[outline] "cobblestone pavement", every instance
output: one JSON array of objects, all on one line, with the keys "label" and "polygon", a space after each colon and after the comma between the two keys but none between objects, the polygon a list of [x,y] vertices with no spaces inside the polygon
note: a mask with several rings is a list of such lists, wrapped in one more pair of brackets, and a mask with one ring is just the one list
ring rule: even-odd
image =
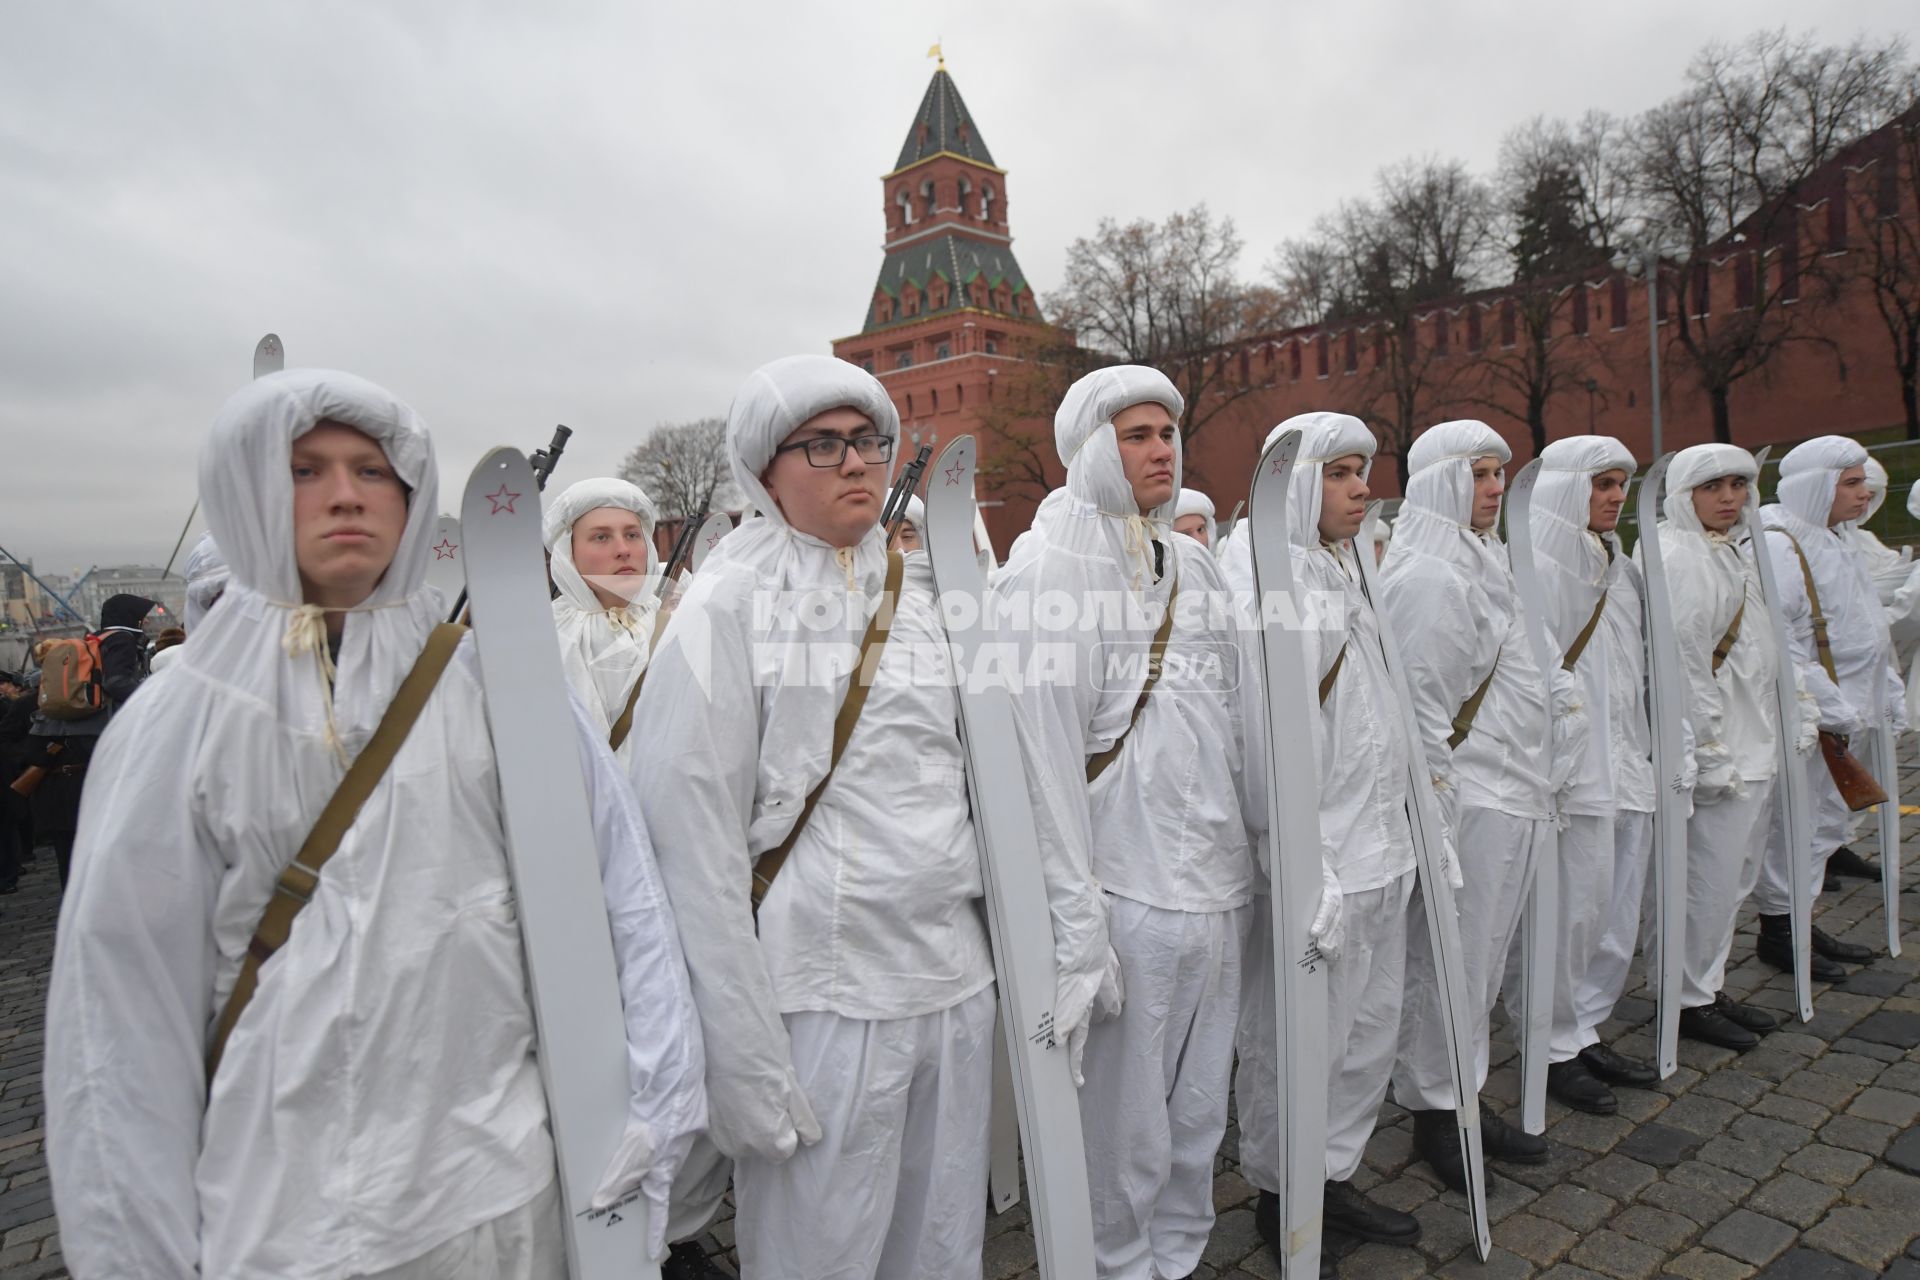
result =
[{"label": "cobblestone pavement", "polygon": [[[1412,1160],[1409,1120],[1389,1104],[1355,1183],[1420,1219],[1424,1236],[1417,1250],[1366,1244],[1341,1260],[1348,1280],[1411,1280],[1422,1276],[1573,1280],[1740,1280],[1752,1276],[1920,1279],[1920,833],[1911,815],[1904,826],[1906,955],[1876,961],[1835,988],[1816,987],[1816,1018],[1790,1024],[1744,1055],[1682,1040],[1679,1071],[1653,1090],[1619,1089],[1620,1115],[1593,1117],[1548,1104],[1552,1160],[1539,1167],[1495,1167],[1493,1256],[1483,1267],[1471,1252],[1463,1201]],[[44,1001],[57,899],[51,855],[44,850],[26,870],[19,895],[0,899],[0,1280],[66,1276],[44,1164],[40,1075]],[[1197,1276],[1202,1280],[1268,1279],[1278,1274],[1253,1230],[1252,1190],[1237,1173],[1237,1132],[1230,1128],[1216,1167],[1215,1199],[1219,1217]],[[1884,948],[1880,886],[1847,880],[1843,891],[1820,898],[1820,924],[1840,937]],[[988,1220],[984,1280],[1034,1274],[1034,1251],[1024,1206]],[[1789,980],[1753,960],[1754,919],[1747,910],[1727,986],[1737,997],[1784,1011],[1792,1005]],[[1637,971],[1606,1038],[1624,1051],[1651,1060],[1650,1002]],[[1499,1031],[1487,1095],[1510,1110],[1518,1094],[1512,1042]],[[733,1223],[723,1218],[703,1242],[722,1268],[733,1271]],[[1854,847],[1877,858],[1871,834]],[[1911,762],[1905,790],[1920,796]]]}]

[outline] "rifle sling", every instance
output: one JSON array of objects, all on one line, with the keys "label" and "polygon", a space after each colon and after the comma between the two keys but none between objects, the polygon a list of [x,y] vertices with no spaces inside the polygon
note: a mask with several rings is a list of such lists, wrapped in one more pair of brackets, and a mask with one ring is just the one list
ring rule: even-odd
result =
[{"label": "rifle sling", "polygon": [[1146,678],[1127,726],[1109,747],[1086,761],[1086,778],[1090,786],[1117,758],[1146,704],[1162,673],[1164,653],[1170,638],[1178,589],[1177,580],[1171,590],[1163,618],[1150,644]]}]

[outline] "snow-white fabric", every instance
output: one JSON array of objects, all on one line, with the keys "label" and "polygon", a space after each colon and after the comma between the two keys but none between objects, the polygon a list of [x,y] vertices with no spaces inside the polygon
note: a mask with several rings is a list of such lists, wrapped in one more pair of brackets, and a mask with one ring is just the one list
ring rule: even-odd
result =
[{"label": "snow-white fabric", "polygon": [[[1688,1008],[1711,1004],[1722,986],[1739,908],[1753,885],[1749,869],[1758,870],[1757,852],[1764,847],[1773,782],[1768,778],[1741,792],[1706,802],[1696,800],[1688,826],[1688,879],[1685,941],[1682,967],[1681,1006]],[[1650,938],[1648,969],[1656,973],[1657,938]]]},{"label": "snow-white fabric", "polygon": [[183,566],[183,576],[186,582],[185,627],[190,634],[200,626],[224,590],[230,578],[230,569],[211,533],[203,535],[190,552]]},{"label": "snow-white fabric", "polygon": [[[472,641],[464,641],[384,778],[364,806],[230,1038],[209,1098],[204,1053],[269,895],[343,775],[338,749],[360,751],[439,618],[439,596],[422,585],[437,494],[428,433],[405,405],[361,378],[302,369],[254,380],[220,411],[201,461],[200,486],[210,528],[232,562],[232,583],[171,671],[118,714],[93,760],[52,975],[47,1053],[48,1149],[67,1256],[79,1274],[315,1278],[389,1270],[522,1208],[553,1181],[554,1167],[483,694]],[[658,1235],[675,1166],[705,1117],[702,1056],[675,929],[631,793],[576,708],[577,745],[591,803],[626,1012],[633,1099],[623,1142],[631,1163],[608,1172],[607,1187],[644,1181]],[[329,701],[315,655],[294,645],[319,618],[299,603],[289,461],[292,441],[326,419],[374,438],[411,494],[396,558],[364,606],[345,615]]]},{"label": "snow-white fabric", "polygon": [[1210,549],[1217,545],[1216,509],[1212,500],[1203,492],[1189,488],[1181,488],[1178,493],[1173,521],[1196,514],[1204,519],[1205,543]]},{"label": "snow-white fabric", "polygon": [[905,519],[924,539],[926,526],[926,514],[924,502],[918,494],[911,494],[907,498]]},{"label": "snow-white fabric", "polygon": [[1777,804],[1770,807],[1763,819],[1767,840],[1751,899],[1761,915],[1785,915],[1791,911],[1791,876],[1797,873],[1807,878],[1809,902],[1816,902],[1824,887],[1826,858],[1848,839],[1850,813],[1839,799],[1823,756],[1818,750],[1789,766],[1803,768],[1813,805],[1810,849],[1790,851],[1790,844],[1782,825]]},{"label": "snow-white fabric", "polygon": [[[1652,862],[1652,813],[1622,808],[1613,819],[1610,832],[1614,847],[1611,865],[1612,886],[1602,886],[1604,927],[1574,998],[1580,1048],[1600,1043],[1599,1027],[1610,1018],[1625,988],[1630,964],[1642,932],[1642,910]],[[1645,916],[1650,925],[1654,914],[1650,905]],[[1560,1034],[1556,1023],[1555,1040]]]},{"label": "snow-white fabric", "polygon": [[528,1203],[441,1244],[415,1260],[357,1278],[361,1280],[543,1280],[566,1273],[565,1233],[557,1181],[549,1183],[547,1189]]},{"label": "snow-white fabric", "polygon": [[1866,525],[1883,506],[1888,492],[1889,476],[1883,464],[1869,455],[1863,467],[1870,498],[1867,510],[1861,519],[1841,525],[1849,544],[1861,558],[1879,593],[1883,605],[1892,606],[1895,595],[1913,574],[1911,547],[1895,551],[1884,544]]},{"label": "snow-white fabric", "polygon": [[[790,526],[758,482],[777,445],[812,417],[843,406],[858,409],[884,434],[897,437],[898,420],[880,384],[852,364],[824,357],[791,357],[750,375],[731,408],[726,435],[735,479],[763,505],[710,554],[671,616],[640,699],[631,775],[656,843],[663,876],[683,918],[688,964],[707,1042],[712,1137],[723,1153],[778,1163],[823,1134],[799,1077],[790,1028],[820,1013],[861,1023],[911,1019],[950,1011],[992,984],[992,967],[976,900],[982,893],[951,688],[911,674],[946,637],[933,608],[926,557],[910,555],[892,630],[857,729],[755,921],[749,898],[752,865],[788,837],[808,795],[829,770],[833,728],[861,636],[880,600],[886,557],[878,521],[857,546],[838,549]],[[891,1125],[876,1093],[871,1123]],[[984,1139],[984,1108],[980,1135],[949,1134],[954,1144]]]},{"label": "snow-white fabric", "polygon": [[1121,964],[1126,1001],[1117,1018],[1095,1024],[1089,1035],[1080,1105],[1092,1194],[1097,1274],[1118,1279],[1190,1275],[1200,1260],[1214,1222],[1212,1190],[1214,1163],[1227,1123],[1226,1100],[1239,1010],[1242,957],[1253,912],[1251,904],[1222,912],[1178,912],[1112,896],[1109,919],[1110,937]]},{"label": "snow-white fabric", "polygon": [[985,1127],[991,1101],[996,999],[985,989],[947,1010],[887,1020],[849,1019],[827,1012],[800,1013],[787,1018],[796,1068],[822,1122],[823,1138],[780,1163],[753,1154],[736,1165],[736,1235],[743,1280],[827,1280],[871,1276],[979,1280],[989,1164]]},{"label": "snow-white fabric", "polygon": [[1390,1082],[1399,1038],[1411,897],[1416,877],[1410,872],[1378,887],[1345,896],[1349,940],[1339,959],[1329,965],[1327,983],[1328,1029],[1327,1035],[1328,1101],[1326,1175],[1329,1180],[1346,1181],[1357,1171]]},{"label": "snow-white fabric", "polygon": [[[653,588],[660,568],[652,539],[657,520],[656,506],[640,488],[624,480],[604,476],[575,482],[545,506],[543,536],[549,555],[549,571],[559,594],[551,603],[566,679],[605,734],[621,716],[648,662],[660,602]],[[605,606],[573,562],[573,524],[590,512],[604,508],[620,509],[637,515],[647,538],[646,559],[636,576],[600,584],[623,593],[640,584],[627,604],[612,609]],[[630,762],[634,737],[630,734],[615,756],[622,765]]]},{"label": "snow-white fabric", "polygon": [[[1559,908],[1555,935],[1553,1016],[1549,1044],[1549,1061],[1558,1062],[1573,1058],[1584,1045],[1579,1036],[1576,997],[1605,929],[1613,881],[1614,841],[1611,815],[1570,814],[1558,834],[1557,849]],[[1509,1018],[1525,1016],[1512,1002],[1523,987],[1520,948],[1509,951],[1505,984]]]}]

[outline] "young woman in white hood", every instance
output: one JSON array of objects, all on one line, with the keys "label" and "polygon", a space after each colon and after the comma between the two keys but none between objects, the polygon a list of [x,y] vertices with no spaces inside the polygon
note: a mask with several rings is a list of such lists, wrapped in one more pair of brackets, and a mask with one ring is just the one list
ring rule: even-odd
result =
[{"label": "young woman in white hood", "polygon": [[[1496,533],[1510,448],[1486,423],[1468,420],[1438,424],[1419,434],[1408,453],[1409,483],[1380,581],[1385,610],[1400,636],[1425,759],[1451,816],[1463,887],[1455,892],[1466,977],[1474,998],[1476,1086],[1484,1086],[1489,1068],[1491,1013],[1501,988],[1506,957],[1519,924],[1536,830],[1553,812],[1552,790],[1564,784],[1585,748],[1586,715],[1576,681],[1565,671],[1538,671],[1504,548]],[[1453,1114],[1453,1087],[1434,955],[1426,928],[1411,930],[1400,1051],[1393,1078],[1394,1098],[1414,1114],[1416,1151],[1455,1189],[1464,1190],[1467,1174]],[[1511,1127],[1483,1102],[1482,1135],[1486,1157],[1536,1165],[1549,1157],[1545,1141]]]},{"label": "young woman in white hood", "polygon": [[[257,379],[227,402],[201,458],[200,487],[209,525],[231,562],[231,583],[172,671],[116,717],[95,759],[56,948],[47,1020],[48,1148],[66,1255],[76,1275],[415,1280],[546,1278],[565,1271],[563,1230],[485,705],[471,637],[463,640],[388,769],[350,827],[231,1033],[210,1084],[207,1059],[215,1027],[269,897],[439,621],[440,595],[423,584],[437,505],[436,465],[425,426],[392,395],[350,374],[298,369]],[[677,937],[633,797],[594,726],[575,715],[626,1005],[633,1097],[619,1167],[608,1170],[603,1192],[644,1191],[659,1251],[669,1182],[705,1115],[702,1054]]]},{"label": "young woman in white hood", "polygon": [[[576,481],[547,505],[543,525],[550,574],[560,594],[551,602],[566,677],[595,723],[603,726],[620,765],[631,761],[631,711],[652,647],[659,608],[658,557],[652,540],[658,516],[652,500],[637,486],[614,477]],[[610,737],[624,718],[628,725],[615,744]]]},{"label": "young woman in white hood", "polygon": [[[1328,1107],[1325,1200],[1326,1227],[1337,1236],[1411,1246],[1421,1237],[1418,1219],[1367,1197],[1353,1183],[1389,1083],[1399,1044],[1409,912],[1415,880],[1415,854],[1408,816],[1407,753],[1416,738],[1414,726],[1405,725],[1380,645],[1378,617],[1362,592],[1352,555],[1367,513],[1367,474],[1378,443],[1366,424],[1349,415],[1315,411],[1275,426],[1267,444],[1289,429],[1303,432],[1288,499],[1289,537],[1299,617],[1319,620],[1305,630],[1309,677],[1322,693],[1313,732],[1319,780],[1324,892],[1310,931],[1328,963]],[[1238,1039],[1240,1066],[1236,1079],[1243,1176],[1260,1191],[1255,1224],[1272,1248],[1278,1223],[1277,1180],[1280,1149],[1270,926],[1262,918],[1252,930]],[[1235,527],[1222,559],[1236,594],[1252,593],[1251,528]],[[1331,1273],[1334,1250],[1322,1248],[1322,1273]]]},{"label": "young woman in white hood", "polygon": [[[1886,615],[1865,564],[1848,544],[1843,525],[1864,518],[1871,501],[1864,448],[1847,437],[1824,436],[1799,444],[1782,459],[1776,502],[1761,508],[1767,553],[1771,554],[1794,663],[1814,703],[1813,716],[1819,730],[1844,737],[1863,732],[1884,713],[1898,733],[1907,727],[1905,689],[1895,663]],[[1818,751],[1805,761],[1814,808],[1812,850],[1792,851],[1777,819],[1770,824],[1767,850],[1754,896],[1762,927],[1756,954],[1777,969],[1792,970],[1790,875],[1806,875],[1816,897],[1823,885],[1829,858],[1846,841],[1850,816]],[[1840,962],[1865,963],[1873,958],[1872,948],[1842,941],[1814,927],[1812,973],[1820,981],[1837,981],[1846,974]],[[1823,653],[1813,625],[1813,601],[1817,599],[1828,645]]]},{"label": "young woman in white hood", "polygon": [[[735,1161],[736,1237],[744,1277],[978,1276],[984,1230],[996,994],[952,688],[943,680],[915,680],[945,643],[925,555],[905,556],[888,636],[857,723],[834,766],[835,728],[858,646],[882,604],[892,566],[879,521],[898,435],[898,417],[881,383],[845,360],[796,355],[759,368],[736,393],[726,428],[732,473],[756,511],[710,555],[673,612],[636,708],[632,776],[677,910],[707,1045],[712,1140]],[[756,922],[751,890],[765,889]]]},{"label": "young woman in white hood", "polygon": [[1751,453],[1730,444],[1704,444],[1680,451],[1669,466],[1660,547],[1687,686],[1687,717],[1696,734],[1697,775],[1688,830],[1687,896],[1681,987],[1680,1035],[1740,1051],[1757,1046],[1760,1035],[1781,1025],[1772,1013],[1734,1001],[1721,990],[1738,908],[1754,887],[1770,813],[1778,744],[1774,643],[1755,569],[1737,542],[1742,514],[1754,497],[1758,469]]},{"label": "young woman in white hood", "polygon": [[1182,533],[1194,538],[1211,551],[1216,547],[1216,509],[1211,499],[1204,492],[1184,487],[1179,490],[1172,527],[1174,532]]}]

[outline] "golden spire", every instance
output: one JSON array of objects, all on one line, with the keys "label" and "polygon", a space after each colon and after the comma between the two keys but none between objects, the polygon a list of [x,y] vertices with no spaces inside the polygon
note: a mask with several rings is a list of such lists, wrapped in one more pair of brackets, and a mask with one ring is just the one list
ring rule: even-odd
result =
[{"label": "golden spire", "polygon": [[945,71],[944,57],[941,43],[937,41],[928,50],[925,56],[938,59],[937,71]]}]

